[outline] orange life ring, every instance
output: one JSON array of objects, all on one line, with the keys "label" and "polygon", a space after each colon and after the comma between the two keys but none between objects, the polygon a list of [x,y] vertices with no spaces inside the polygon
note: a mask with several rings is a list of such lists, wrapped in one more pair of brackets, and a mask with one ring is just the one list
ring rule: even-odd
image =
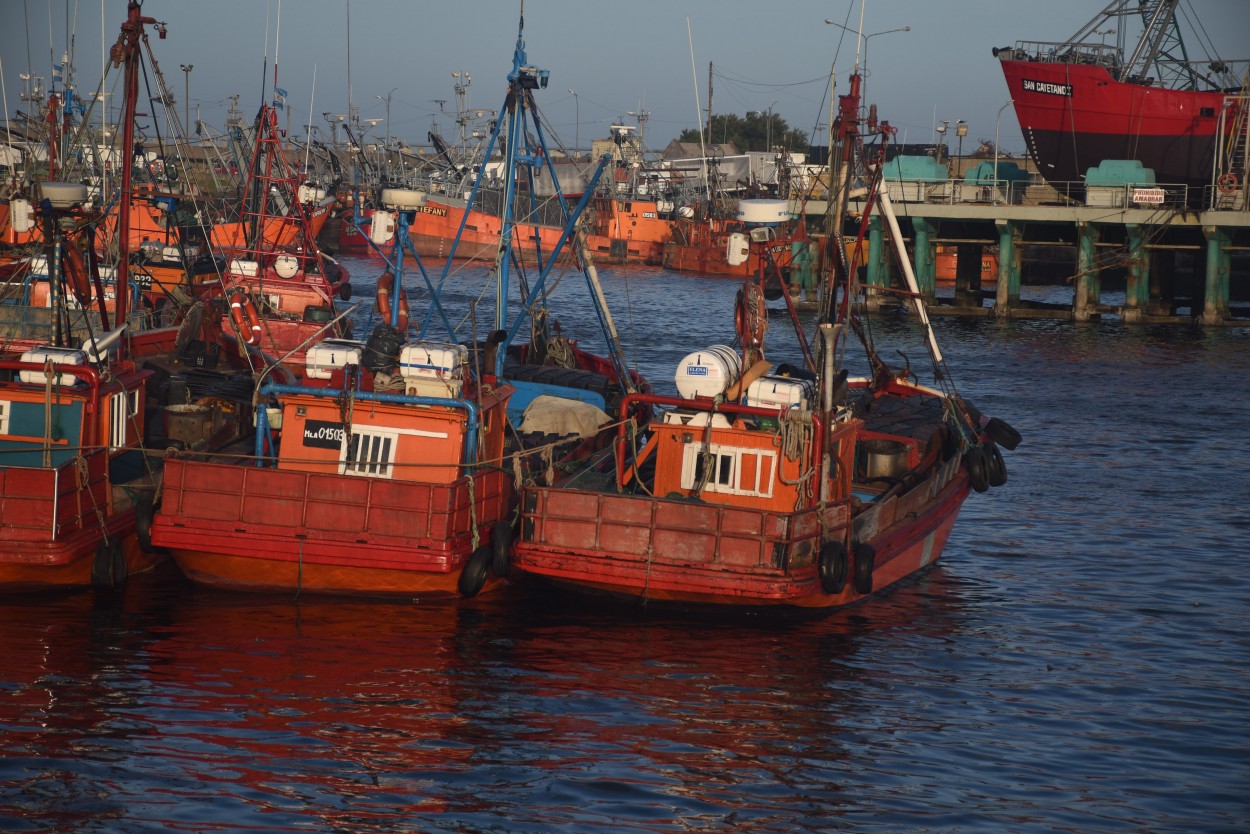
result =
[{"label": "orange life ring", "polygon": [[1221,194],[1230,194],[1235,192],[1238,186],[1239,181],[1236,173],[1228,172],[1220,176],[1217,180],[1217,187]]},{"label": "orange life ring", "polygon": [[[375,308],[385,323],[389,325],[392,319],[390,299],[394,284],[394,275],[388,270],[378,278]],[[409,305],[407,297],[402,288],[398,295],[398,329],[402,332],[407,330],[409,321]]]},{"label": "orange life ring", "polygon": [[230,295],[230,310],[231,318],[242,339],[249,345],[257,345],[261,343],[262,331],[259,315],[252,299],[243,290],[237,290]]},{"label": "orange life ring", "polygon": [[84,302],[91,297],[91,283],[89,273],[82,254],[74,244],[66,242],[62,249],[61,270],[66,281],[80,302]]}]

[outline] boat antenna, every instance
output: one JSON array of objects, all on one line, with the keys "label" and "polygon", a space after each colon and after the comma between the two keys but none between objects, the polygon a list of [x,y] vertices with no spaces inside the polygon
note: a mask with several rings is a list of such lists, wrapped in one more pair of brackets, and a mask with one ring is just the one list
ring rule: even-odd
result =
[{"label": "boat antenna", "polygon": [[275,50],[273,74],[274,100],[276,105],[281,106],[284,102],[279,98],[278,77],[280,34],[281,8],[281,0],[278,0],[276,20],[275,23]]},{"label": "boat antenna", "polygon": [[[13,153],[13,143],[11,131],[11,123],[8,115],[9,111],[7,101],[7,88],[4,81],[3,59],[0,55],[0,103],[3,107],[4,119],[4,126],[6,138],[5,159],[9,161],[9,154]],[[10,166],[14,172],[18,165],[14,164]]]},{"label": "boat antenna", "polygon": [[312,89],[310,95],[310,103],[308,123],[306,129],[306,147],[304,165],[304,171],[308,170],[312,139],[312,115],[314,111],[315,99],[315,91],[317,66],[314,62],[312,81]]},{"label": "boat antenna", "polygon": [[[688,40],[692,64],[692,74],[696,108],[696,122],[699,126],[700,145],[701,151],[702,171],[705,189],[705,198],[710,205],[711,196],[708,172],[706,147],[702,122],[698,88],[697,69],[696,71],[690,20],[688,13],[686,19],[688,34]],[[709,104],[708,131],[710,131],[711,121],[710,101]]]}]

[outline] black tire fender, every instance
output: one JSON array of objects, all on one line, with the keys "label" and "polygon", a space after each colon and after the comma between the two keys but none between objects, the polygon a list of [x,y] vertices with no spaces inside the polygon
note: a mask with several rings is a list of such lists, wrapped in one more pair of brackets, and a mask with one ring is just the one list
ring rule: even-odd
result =
[{"label": "black tire fender", "polygon": [[822,590],[827,594],[839,594],[845,586],[848,575],[848,562],[846,548],[842,541],[828,541],[821,546],[818,558],[818,572]]},{"label": "black tire fender", "polygon": [[983,433],[1002,447],[1010,451],[1015,450],[1022,440],[1021,434],[1009,424],[999,418],[989,418],[983,429]]},{"label": "black tire fender", "polygon": [[91,577],[91,583],[94,588],[101,590],[119,590],[125,583],[127,576],[127,566],[121,543],[116,539],[108,539],[100,542],[97,546],[92,566]]},{"label": "black tire fender", "polygon": [[501,520],[494,528],[492,536],[492,571],[498,578],[507,578],[511,572],[511,549],[514,538],[514,531],[511,525]]},{"label": "black tire fender", "polygon": [[469,598],[477,595],[485,584],[493,558],[493,552],[490,546],[486,545],[475,551],[469,558],[461,572],[457,586],[459,593],[464,597]]},{"label": "black tire fender", "polygon": [[152,542],[151,531],[155,510],[151,499],[146,497],[139,500],[135,507],[135,517],[136,533],[140,548],[143,552],[151,554],[160,554],[168,552],[163,548],[154,546]]},{"label": "black tire fender", "polygon": [[985,452],[981,446],[974,446],[964,454],[964,466],[968,473],[971,485],[974,490],[982,493],[988,490],[989,484]]},{"label": "black tire fender", "polygon": [[874,586],[875,554],[875,547],[866,543],[858,543],[854,549],[854,565],[853,586],[856,592],[863,595],[871,594]]},{"label": "black tire fender", "polygon": [[1008,481],[1007,468],[1002,453],[996,444],[990,444],[985,447],[986,471],[987,479],[990,486],[997,487],[1004,485]]}]

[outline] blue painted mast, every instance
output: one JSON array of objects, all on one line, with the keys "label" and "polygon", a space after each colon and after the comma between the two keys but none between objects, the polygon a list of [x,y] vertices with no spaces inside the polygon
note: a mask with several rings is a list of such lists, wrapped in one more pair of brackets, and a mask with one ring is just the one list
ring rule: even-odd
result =
[{"label": "blue painted mast", "polygon": [[[410,254],[420,270],[433,304],[425,312],[418,336],[424,338],[434,315],[439,317],[453,342],[457,337],[441,302],[441,292],[452,273],[455,257],[470,215],[486,177],[486,167],[497,144],[501,145],[504,158],[504,196],[501,220],[501,234],[492,269],[496,294],[494,329],[507,333],[496,354],[495,375],[502,378],[507,349],[519,332],[529,310],[541,302],[549,274],[566,247],[572,245],[573,256],[591,288],[592,301],[608,347],[608,353],[621,384],[630,389],[632,383],[615,328],[585,248],[578,223],[610,157],[604,154],[589,181],[580,200],[571,208],[561,189],[533,97],[533,90],[546,87],[550,72],[529,66],[525,50],[522,12],[502,117],[494,124],[444,268],[435,285],[411,241],[408,231],[413,219],[412,209],[396,211],[396,238],[387,252],[365,232],[359,213],[353,213],[353,222],[372,248],[385,259],[394,279],[390,326],[397,327],[400,294],[405,292],[403,285],[405,254]],[[530,200],[527,226],[534,223],[535,168],[546,166],[565,225],[551,252],[543,253],[539,240],[534,239],[539,273],[511,321],[508,312],[509,293],[514,267],[520,267],[518,210],[518,172],[523,169]]]}]

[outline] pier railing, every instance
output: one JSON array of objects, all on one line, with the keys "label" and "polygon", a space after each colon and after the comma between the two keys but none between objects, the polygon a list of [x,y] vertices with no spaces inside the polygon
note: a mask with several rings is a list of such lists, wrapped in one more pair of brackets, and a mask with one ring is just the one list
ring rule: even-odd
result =
[{"label": "pier railing", "polygon": [[915,180],[899,179],[886,182],[890,197],[895,203],[964,204],[1034,206],[1079,206],[1114,209],[1169,208],[1180,209],[1200,205],[1210,210],[1247,211],[1246,185],[1238,179],[1235,183],[1197,187],[1181,184],[1091,186],[1084,181],[1054,182],[981,179],[973,182],[956,180]]}]

